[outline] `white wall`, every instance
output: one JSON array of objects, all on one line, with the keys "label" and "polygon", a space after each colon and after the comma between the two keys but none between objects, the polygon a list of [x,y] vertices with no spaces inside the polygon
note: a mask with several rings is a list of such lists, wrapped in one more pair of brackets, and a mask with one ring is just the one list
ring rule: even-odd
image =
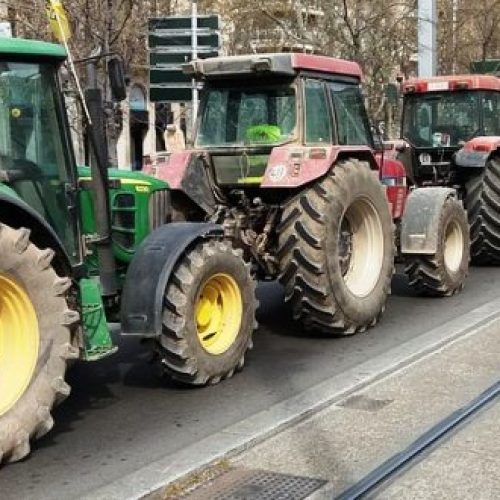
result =
[{"label": "white wall", "polygon": [[121,103],[122,116],[123,116],[122,128],[117,141],[117,162],[118,168],[130,170],[131,168],[131,148],[130,125],[130,112],[128,99]]},{"label": "white wall", "polygon": [[[123,115],[123,122],[122,129],[119,135],[117,143],[117,162],[118,168],[129,170],[132,168],[132,146],[130,131],[130,111],[129,100],[127,99],[121,103],[121,107]],[[156,120],[154,103],[147,102],[147,106],[149,123],[147,132],[144,139],[143,146],[143,155],[151,154],[156,152],[156,139],[155,122]]]}]

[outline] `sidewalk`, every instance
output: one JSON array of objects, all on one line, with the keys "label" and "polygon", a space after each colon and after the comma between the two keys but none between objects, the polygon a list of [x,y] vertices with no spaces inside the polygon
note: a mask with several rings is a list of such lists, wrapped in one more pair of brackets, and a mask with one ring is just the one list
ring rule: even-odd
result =
[{"label": "sidewalk", "polygon": [[438,498],[443,500],[464,498],[479,500],[500,499],[500,401],[493,406],[482,412],[478,417],[416,465],[378,494],[376,498],[383,499],[400,500],[405,499],[420,500]]},{"label": "sidewalk", "polygon": [[[397,372],[334,404],[235,457],[223,465],[225,470],[214,480],[183,498],[223,498],[224,482],[231,483],[231,477],[253,469],[323,480],[325,484],[308,498],[315,499],[332,498],[359,480],[384,461],[403,449],[436,423],[472,400],[500,378],[500,332],[497,323],[471,335],[467,335]],[[480,412],[474,420],[375,495],[378,499],[397,499],[462,498],[487,499],[500,498],[500,404],[496,404]],[[230,498],[267,498],[257,495],[259,489],[254,487],[250,496],[234,496]],[[238,491],[233,484],[232,491]]]}]

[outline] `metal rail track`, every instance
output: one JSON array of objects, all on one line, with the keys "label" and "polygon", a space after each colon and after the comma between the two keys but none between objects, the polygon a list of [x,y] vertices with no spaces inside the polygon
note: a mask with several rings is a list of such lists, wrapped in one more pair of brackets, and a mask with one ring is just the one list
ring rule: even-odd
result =
[{"label": "metal rail track", "polygon": [[469,403],[454,412],[429,429],[402,451],[394,455],[335,498],[335,500],[354,500],[362,498],[393,478],[403,469],[409,468],[422,454],[438,444],[460,426],[470,422],[480,410],[500,396],[500,379]]}]

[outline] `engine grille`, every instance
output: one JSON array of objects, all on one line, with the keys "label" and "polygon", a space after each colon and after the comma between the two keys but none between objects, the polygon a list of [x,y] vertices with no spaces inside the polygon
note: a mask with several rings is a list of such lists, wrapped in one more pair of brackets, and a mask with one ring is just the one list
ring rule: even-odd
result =
[{"label": "engine grille", "polygon": [[150,230],[153,230],[168,222],[170,217],[170,193],[168,189],[161,189],[163,190],[154,191],[150,197],[149,204],[149,220]]},{"label": "engine grille", "polygon": [[113,236],[113,240],[127,250],[131,251],[134,247],[135,243],[136,223],[136,215],[137,209],[135,196],[130,193],[120,193],[114,197],[112,202],[111,215]]}]

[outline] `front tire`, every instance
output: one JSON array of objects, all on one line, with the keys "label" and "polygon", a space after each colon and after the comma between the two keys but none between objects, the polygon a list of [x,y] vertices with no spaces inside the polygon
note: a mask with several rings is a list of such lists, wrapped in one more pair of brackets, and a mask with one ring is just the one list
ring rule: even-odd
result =
[{"label": "front tire", "polygon": [[471,178],[466,185],[466,196],[465,203],[469,219],[471,247],[471,259],[473,264],[486,265],[500,265],[500,157],[493,157],[488,160],[482,173]]},{"label": "front tire", "polygon": [[364,330],[377,322],[384,309],[394,269],[393,224],[384,190],[375,172],[371,171],[368,164],[355,159],[350,159],[335,166],[328,175],[305,190],[287,204],[283,211],[282,219],[278,228],[279,242],[280,279],[285,289],[285,299],[292,304],[294,318],[302,321],[306,328],[318,330],[328,333],[349,335]]},{"label": "front tire", "polygon": [[448,198],[443,205],[440,216],[438,230],[438,247],[435,255],[414,255],[406,257],[405,271],[409,279],[409,285],[422,295],[435,296],[450,296],[461,290],[467,275],[470,255],[469,236],[469,228],[466,213],[460,201],[454,198]]},{"label": "front tire", "polygon": [[252,347],[252,334],[257,325],[255,318],[257,303],[255,296],[256,283],[250,272],[250,264],[243,260],[241,251],[235,249],[227,242],[209,240],[202,242],[187,252],[176,267],[165,292],[162,334],[156,345],[161,372],[175,380],[191,385],[215,384],[224,379],[229,378],[244,365],[246,351]]},{"label": "front tire", "polygon": [[0,223],[0,461],[12,462],[22,459],[30,452],[30,438],[39,438],[50,430],[54,423],[50,413],[53,406],[63,400],[71,391],[64,379],[67,359],[78,357],[78,350],[71,345],[72,329],[79,319],[78,313],[69,309],[65,296],[71,285],[71,281],[56,274],[51,264],[54,254],[52,250],[40,250],[29,240],[30,232],[26,229],[16,230]]}]

